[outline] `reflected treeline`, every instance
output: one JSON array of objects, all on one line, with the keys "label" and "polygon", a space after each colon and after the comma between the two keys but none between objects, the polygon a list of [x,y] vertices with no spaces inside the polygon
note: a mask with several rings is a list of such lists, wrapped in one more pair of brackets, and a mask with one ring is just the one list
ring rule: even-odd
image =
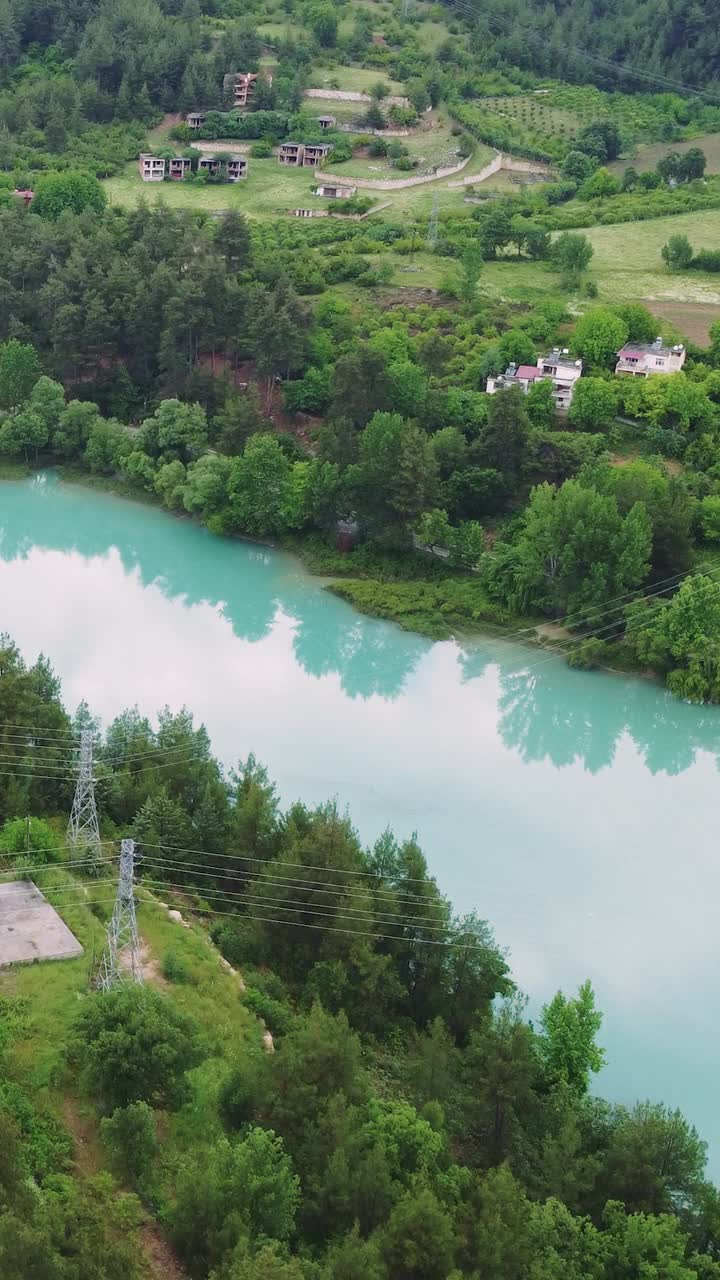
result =
[{"label": "reflected treeline", "polygon": [[[309,579],[291,557],[233,540],[218,539],[190,521],[180,524],[166,513],[55,484],[47,475],[27,485],[4,485],[0,491],[0,555],[6,560],[26,556],[34,547],[104,557],[115,547],[126,572],[136,573],[144,586],[156,585],[167,598],[219,608],[239,638],[253,643],[264,639],[282,614],[294,620],[293,651],[298,664],[313,677],[336,675],[348,697],[397,699],[430,644],[425,639],[362,616]],[[491,667],[499,669],[498,725],[503,742],[528,762],[551,761],[557,768],[579,761],[592,773],[611,765],[624,734],[631,738],[650,772],[678,774],[692,765],[699,748],[720,758],[720,708],[688,706],[644,680],[570,670],[562,661],[499,639],[460,651],[459,660],[463,683],[482,676]]]},{"label": "reflected treeline", "polygon": [[206,604],[220,609],[238,637],[254,643],[266,637],[281,613],[294,621],[293,651],[298,662],[312,676],[339,675],[344,692],[352,698],[378,695],[391,700],[398,697],[429,643],[425,640],[360,615],[351,606],[325,593],[320,583],[307,577],[293,558],[238,540],[218,538],[189,520],[179,522],[165,512],[57,484],[53,476],[45,474],[29,484],[4,486],[0,491],[0,555],[5,561],[26,556],[35,548],[77,553],[86,558],[103,557],[115,548],[127,573],[136,573],[144,586],[156,585],[168,599],[181,599],[190,606]]},{"label": "reflected treeline", "polygon": [[465,681],[478,677],[491,665],[499,666],[498,728],[505,746],[518,751],[525,762],[549,761],[558,768],[580,761],[592,774],[612,764],[623,736],[629,736],[649,772],[676,775],[693,765],[698,749],[720,757],[720,707],[690,705],[677,700],[660,686],[638,678],[572,671],[561,658],[555,660],[534,650],[525,652],[518,646],[493,642],[490,651],[471,650],[460,657]]}]

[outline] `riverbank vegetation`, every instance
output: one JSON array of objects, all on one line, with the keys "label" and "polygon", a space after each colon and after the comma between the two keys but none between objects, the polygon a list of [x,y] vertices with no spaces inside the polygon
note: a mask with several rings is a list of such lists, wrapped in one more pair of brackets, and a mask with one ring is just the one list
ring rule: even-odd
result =
[{"label": "riverbank vegetation", "polygon": [[[518,41],[495,8],[392,7],[254,2],[240,14],[233,2],[78,5],[70,18],[53,7],[41,18],[22,0],[0,15],[0,266],[4,303],[0,324],[0,453],[4,459],[64,463],[201,519],[216,533],[294,541],[329,561],[339,533],[348,554],[332,588],[364,609],[436,637],[486,625],[526,630],[528,622],[559,622],[577,644],[572,661],[651,668],[682,696],[716,699],[720,687],[711,611],[718,503],[718,334],[712,325],[680,374],[622,383],[613,377],[614,354],[625,339],[681,338],[636,302],[638,294],[714,305],[720,186],[714,148],[720,110],[710,94],[682,92],[683,59],[693,57],[693,85],[713,83],[716,50],[688,27],[683,54],[647,30],[644,0],[618,11],[544,15],[545,37],[564,22],[564,42],[551,67],[542,40]],[[370,215],[291,221],[284,216],[309,196],[313,174],[274,163],[273,146],[291,136],[330,143],[327,164],[351,177],[415,172],[433,183],[391,192]],[[233,187],[193,170],[187,182],[162,184],[176,209],[135,199],[144,184],[126,168],[141,148],[186,150],[192,144],[248,143],[251,174]],[[488,377],[536,360],[549,346],[567,347],[585,366],[569,415],[557,417],[547,383],[528,394],[486,395]],[[521,0],[511,27],[535,30],[536,0]],[[621,40],[645,59],[643,71],[615,65]],[[515,170],[483,173],[494,148],[514,156]],[[458,185],[439,187],[435,173],[468,158]],[[255,75],[244,106],[235,106],[232,75]],[[694,625],[681,633],[670,621],[692,596]],[[592,24],[595,45],[566,45],[579,23]],[[198,110],[196,133],[183,117]]]},{"label": "riverbank vegetation", "polygon": [[[491,302],[482,293],[483,258],[470,241],[458,241],[444,305],[379,307],[362,286],[365,275],[376,289],[387,244],[403,247],[390,226],[325,228],[251,227],[235,213],[201,228],[186,215],[142,208],[130,214],[90,211],[52,221],[16,210],[4,211],[0,255],[9,285],[4,342],[0,348],[0,455],[11,458],[72,463],[200,518],[217,534],[293,540],[325,539],[324,571],[342,579],[334,589],[361,607],[438,638],[481,625],[524,626],[526,618],[558,620],[583,644],[577,660],[652,666],[683,696],[715,698],[719,687],[713,655],[713,616],[699,605],[683,640],[640,646],[635,601],[649,605],[649,624],[661,623],[662,590],[669,594],[711,554],[717,535],[717,343],[692,353],[685,372],[638,380],[613,377],[615,353],[625,340],[649,341],[657,329],[655,318],[639,304],[593,305],[574,319],[558,289],[525,306]],[[484,379],[564,343],[585,363],[568,417],[558,420],[548,384],[540,382],[525,399],[517,390],[488,396]],[[479,219],[485,255],[535,251],[509,210],[496,204]],[[582,273],[593,253],[582,233],[564,233],[552,245],[552,270]],[[339,531],[360,546],[344,559],[331,551]],[[330,286],[339,277],[356,281],[350,297]]]},{"label": "riverbank vegetation", "polygon": [[[603,1064],[602,1021],[589,982],[552,998],[533,1022],[489,923],[452,907],[435,882],[415,841],[385,833],[371,848],[362,847],[348,817],[333,804],[280,806],[274,785],[252,755],[226,776],[189,712],[161,712],[156,730],[134,710],[123,714],[99,737],[96,752],[104,855],[91,877],[61,843],[73,781],[62,767],[77,728],[97,729],[85,704],[71,721],[47,661],[28,669],[7,637],[2,647],[2,742],[6,765],[0,785],[0,869],[4,877],[32,876],[86,947],[79,960],[14,969],[0,974],[0,1129],[3,1141],[0,1260],[4,1280],[79,1280],[102,1269],[108,1280],[145,1280],[162,1266],[201,1280],[448,1280],[631,1277],[639,1271],[686,1280],[712,1280],[720,1274],[717,1191],[705,1177],[705,1145],[679,1112],[655,1102],[606,1104],[589,1089]],[[139,931],[145,984],[101,994],[91,990],[115,890],[116,837],[130,833],[138,842]],[[170,917],[167,906],[179,909],[187,927]]]}]

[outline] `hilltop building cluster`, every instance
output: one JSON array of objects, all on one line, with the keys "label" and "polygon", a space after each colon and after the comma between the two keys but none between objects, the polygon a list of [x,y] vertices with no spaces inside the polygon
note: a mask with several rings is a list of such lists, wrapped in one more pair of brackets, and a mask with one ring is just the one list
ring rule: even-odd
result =
[{"label": "hilltop building cluster", "polygon": [[[168,159],[149,153],[141,153],[138,159],[139,176],[146,182],[161,182],[168,178],[180,182],[193,174],[193,159],[179,155]],[[285,166],[316,168],[324,163],[332,150],[332,143],[299,142],[291,141],[280,144],[276,151],[278,163]],[[273,79],[269,72],[264,71],[259,73],[241,72],[230,73],[224,77],[223,87],[226,98],[232,98],[233,109],[245,109],[250,105],[261,77],[270,85]],[[229,182],[236,182],[248,176],[248,162],[245,156],[233,153],[226,158],[202,154],[197,164],[197,170],[215,177],[224,177]],[[201,130],[206,123],[208,112],[202,108],[186,114],[185,123],[194,132]],[[356,188],[338,185],[326,189],[318,186],[316,194],[337,198],[347,197],[355,193]],[[316,117],[321,130],[330,130],[336,125],[336,117],[327,114]]]},{"label": "hilltop building cluster", "polygon": [[[575,387],[584,370],[582,361],[572,359],[568,350],[555,347],[548,355],[539,357],[535,365],[518,365],[512,362],[503,373],[487,378],[486,391],[491,395],[515,386],[525,395],[538,380],[551,381],[556,409],[561,413],[568,413]],[[681,343],[668,348],[660,336],[651,343],[627,342],[617,353],[615,375],[647,378],[657,374],[666,374],[680,372],[686,360],[686,349]]]}]

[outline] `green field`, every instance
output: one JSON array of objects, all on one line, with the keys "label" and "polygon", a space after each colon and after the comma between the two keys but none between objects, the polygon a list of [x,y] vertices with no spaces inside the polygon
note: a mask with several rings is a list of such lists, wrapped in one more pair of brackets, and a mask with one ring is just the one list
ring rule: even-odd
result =
[{"label": "green field", "polygon": [[[168,207],[204,210],[215,213],[231,209],[241,210],[250,217],[269,218],[297,207],[331,207],[312,194],[316,184],[311,169],[280,166],[275,158],[259,159],[250,158],[248,178],[240,183],[201,186],[167,181],[161,184],[144,183],[140,178],[135,163],[128,164],[122,173],[105,181],[104,185],[110,203],[126,207],[134,206],[142,197],[154,203],[161,199]],[[378,203],[388,204],[398,212],[426,216],[430,213],[436,192],[440,210],[463,210],[466,192],[463,188],[449,189],[446,178],[391,192],[381,191],[366,193]],[[367,176],[378,178],[412,176],[391,170],[374,173],[365,171]],[[352,175],[346,165],[329,166],[328,172],[348,178]],[[480,167],[486,162],[488,151],[480,147],[477,158],[469,163]]]},{"label": "green field", "polygon": [[[382,180],[397,180],[420,175],[433,167],[445,167],[457,164],[461,158],[458,149],[459,139],[451,134],[449,123],[441,120],[435,127],[397,140],[406,147],[411,157],[417,161],[417,169],[413,171],[404,171],[394,168],[390,160],[383,157],[378,158],[357,156],[340,164],[331,166],[333,171],[348,177],[359,177]],[[490,148],[479,146],[476,154],[469,163],[477,170],[481,170],[493,154]]]},{"label": "green field", "polygon": [[693,139],[674,142],[659,142],[639,144],[633,151],[619,160],[612,163],[607,167],[620,178],[625,169],[631,165],[640,172],[654,169],[659,161],[671,152],[683,153],[698,146],[705,154],[708,162],[706,173],[711,174],[720,174],[720,133],[716,132],[698,136]]},{"label": "green field", "polygon": [[539,92],[513,96],[496,96],[483,98],[477,101],[479,105],[504,118],[510,119],[522,127],[526,127],[535,134],[539,132],[562,138],[570,139],[576,136],[581,123],[576,112],[553,105],[551,96]]},{"label": "green field", "polygon": [[404,91],[403,85],[378,68],[366,68],[343,66],[329,68],[316,68],[312,75],[309,88],[338,89],[344,92],[359,92],[368,93],[371,87],[381,80],[390,87],[391,95],[402,95]]},{"label": "green field", "polygon": [[713,210],[643,222],[593,228],[584,232],[592,243],[595,251],[589,275],[597,283],[601,299],[613,302],[640,300],[682,335],[703,345],[707,343],[709,326],[720,319],[720,278],[716,275],[698,272],[670,273],[660,258],[660,250],[672,234],[686,234],[694,248],[715,248],[720,240],[720,211]]},{"label": "green field", "polygon": [[200,187],[187,183],[166,182],[159,184],[144,183],[140,178],[135,164],[129,164],[123,173],[106,181],[104,185],[111,204],[133,206],[143,196],[152,202],[161,199],[171,208],[203,209],[213,212],[221,212],[228,209],[239,209],[253,217],[271,217],[295,207],[308,207],[322,204],[311,193],[315,184],[312,169],[299,169],[280,166],[275,158],[264,159],[250,159],[248,179],[236,184],[225,183]]}]

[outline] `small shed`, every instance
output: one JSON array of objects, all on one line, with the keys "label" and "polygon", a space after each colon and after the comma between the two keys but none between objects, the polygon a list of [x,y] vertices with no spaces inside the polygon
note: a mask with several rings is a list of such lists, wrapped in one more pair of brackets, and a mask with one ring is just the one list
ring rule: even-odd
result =
[{"label": "small shed", "polygon": [[186,115],[186,123],[188,127],[194,130],[200,129],[204,125],[206,118],[206,113],[203,111],[194,111],[196,112],[191,112]]},{"label": "small shed", "polygon": [[316,118],[318,123],[323,130],[326,130],[334,128],[337,122],[336,117],[332,115],[321,115]]},{"label": "small shed", "polygon": [[318,196],[330,199],[345,199],[350,198],[356,194],[358,188],[354,185],[344,185],[323,183],[316,188],[315,193]]}]

